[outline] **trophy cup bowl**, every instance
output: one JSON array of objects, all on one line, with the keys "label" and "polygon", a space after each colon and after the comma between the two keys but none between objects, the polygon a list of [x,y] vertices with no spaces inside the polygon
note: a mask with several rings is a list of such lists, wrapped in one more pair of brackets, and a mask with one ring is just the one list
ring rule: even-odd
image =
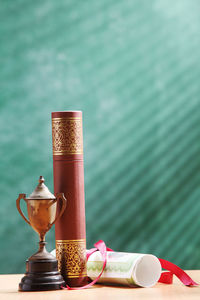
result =
[{"label": "trophy cup bowl", "polygon": [[[45,239],[45,235],[50,229],[57,220],[63,213],[66,207],[66,199],[63,193],[56,194],[56,198],[53,194],[52,195],[44,183],[44,178],[40,176],[38,185],[31,195],[27,199],[25,194],[20,194],[16,202],[17,208],[20,214],[25,221],[38,233],[40,238],[39,245],[39,250],[29,258],[26,262],[26,272],[19,285],[19,291],[36,291],[53,290],[60,289],[62,285],[66,285],[61,275],[58,270],[58,263],[57,259],[46,250],[45,246],[46,244]],[[21,210],[20,205],[20,200],[22,199],[27,203],[28,220],[24,215]]]}]

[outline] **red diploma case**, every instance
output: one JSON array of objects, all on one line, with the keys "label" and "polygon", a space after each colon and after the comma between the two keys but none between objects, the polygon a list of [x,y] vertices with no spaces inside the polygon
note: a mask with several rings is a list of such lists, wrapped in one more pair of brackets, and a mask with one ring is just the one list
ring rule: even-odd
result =
[{"label": "red diploma case", "polygon": [[83,145],[82,122],[82,111],[64,111],[62,112],[52,112],[52,131],[53,153],[54,190],[54,193],[64,193],[67,200],[67,205],[62,217],[55,223],[56,253],[59,269],[64,279],[69,286],[73,287],[82,286],[87,283],[86,264],[86,240],[85,217],[84,181]]}]

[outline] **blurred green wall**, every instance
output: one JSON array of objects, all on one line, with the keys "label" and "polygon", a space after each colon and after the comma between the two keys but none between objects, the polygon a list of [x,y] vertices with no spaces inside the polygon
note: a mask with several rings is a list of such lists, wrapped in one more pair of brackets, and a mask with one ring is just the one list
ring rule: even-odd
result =
[{"label": "blurred green wall", "polygon": [[[103,238],[111,248],[123,251],[148,252],[172,261],[186,269],[200,268],[200,67],[200,0],[103,0],[99,1],[85,0],[34,1],[16,0],[0,0],[0,175],[0,191],[1,195],[0,212],[0,273],[20,273],[25,271],[25,259],[37,250],[38,235],[26,224],[17,211],[15,201],[19,193],[32,193],[40,174],[45,177],[47,186],[53,191],[53,183],[50,112],[60,110],[83,110],[84,122],[85,182],[87,231],[87,246],[91,247],[94,242]],[[48,250],[54,249],[54,230],[47,234]]]}]

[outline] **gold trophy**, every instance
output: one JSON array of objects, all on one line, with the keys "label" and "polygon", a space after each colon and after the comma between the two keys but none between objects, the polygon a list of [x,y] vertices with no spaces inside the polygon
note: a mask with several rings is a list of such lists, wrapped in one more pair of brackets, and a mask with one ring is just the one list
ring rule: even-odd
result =
[{"label": "gold trophy", "polygon": [[[49,231],[52,226],[63,213],[65,209],[66,205],[66,199],[63,193],[60,193],[55,196],[50,192],[44,183],[44,178],[40,175],[39,183],[36,188],[30,196],[26,199],[26,194],[20,194],[16,202],[17,208],[23,219],[38,233],[40,238],[39,245],[39,250],[29,258],[26,262],[26,272],[19,285],[19,291],[31,291],[54,290],[60,289],[62,285],[66,285],[61,275],[58,271],[58,263],[57,259],[46,250],[45,246],[46,244],[45,239],[45,235],[47,231]],[[21,210],[20,205],[20,201],[22,199],[25,201],[27,205],[28,216],[29,220],[25,217]],[[58,211],[56,210],[58,205]]]}]

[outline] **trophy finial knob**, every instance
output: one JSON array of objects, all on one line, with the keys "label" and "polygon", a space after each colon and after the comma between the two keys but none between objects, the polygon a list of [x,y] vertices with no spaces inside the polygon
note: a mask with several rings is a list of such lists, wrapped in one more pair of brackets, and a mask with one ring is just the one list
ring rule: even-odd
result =
[{"label": "trophy finial knob", "polygon": [[39,179],[39,183],[41,184],[45,182],[45,180],[43,176],[40,176]]}]

